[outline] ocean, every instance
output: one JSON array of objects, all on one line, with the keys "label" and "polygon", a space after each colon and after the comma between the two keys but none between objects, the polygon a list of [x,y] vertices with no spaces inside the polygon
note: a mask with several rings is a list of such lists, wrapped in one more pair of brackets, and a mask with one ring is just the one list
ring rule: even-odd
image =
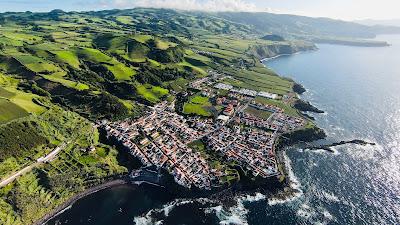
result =
[{"label": "ocean", "polygon": [[304,85],[307,90],[301,97],[326,112],[314,115],[317,125],[326,131],[329,142],[358,139],[376,143],[376,146],[361,146],[350,144],[334,148],[335,154],[321,150],[313,151],[293,147],[286,150],[286,158],[290,165],[291,186],[301,193],[284,201],[269,199],[258,193],[237,197],[237,204],[227,210],[205,199],[179,199],[159,187],[146,186],[122,186],[101,191],[80,200],[69,209],[51,220],[46,224],[94,224],[98,225],[159,224],[183,225],[220,224],[243,224],[256,225],[275,224],[279,225],[302,224],[400,224],[400,36],[379,36],[378,39],[388,41],[392,46],[378,48],[318,44],[319,50],[281,57],[264,62],[266,65],[281,75],[289,77]]}]

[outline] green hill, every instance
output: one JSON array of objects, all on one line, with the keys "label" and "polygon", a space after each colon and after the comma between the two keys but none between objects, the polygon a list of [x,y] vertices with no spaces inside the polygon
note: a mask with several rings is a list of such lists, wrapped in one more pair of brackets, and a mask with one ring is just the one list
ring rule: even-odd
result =
[{"label": "green hill", "polygon": [[[230,76],[220,81],[239,87],[256,89],[283,95],[292,92],[293,81],[281,78],[260,63],[261,58],[303,50],[314,49],[314,44],[303,41],[281,40],[266,40],[258,38],[265,34],[250,26],[220,18],[215,15],[171,10],[138,8],[130,10],[113,10],[94,12],[65,12],[58,10],[47,13],[0,13],[0,178],[6,177],[27,166],[35,163],[38,158],[52,151],[58,146],[63,146],[63,150],[53,162],[36,166],[33,170],[0,190],[0,224],[31,224],[74,195],[107,179],[128,172],[115,148],[99,142],[99,133],[93,122],[105,119],[112,121],[139,117],[151,106],[165,100],[171,101],[188,91],[189,83],[209,75],[209,70]],[[182,102],[180,113],[211,117],[217,111],[208,97],[201,97],[199,93]]]}]

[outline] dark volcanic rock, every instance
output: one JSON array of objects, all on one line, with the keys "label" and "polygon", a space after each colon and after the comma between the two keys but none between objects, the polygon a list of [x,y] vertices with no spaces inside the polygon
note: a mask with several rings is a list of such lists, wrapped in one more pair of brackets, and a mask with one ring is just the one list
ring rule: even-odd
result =
[{"label": "dark volcanic rock", "polygon": [[305,92],[306,92],[306,90],[301,84],[295,83],[293,86],[293,91],[296,93],[301,95],[302,94]]},{"label": "dark volcanic rock", "polygon": [[285,134],[282,136],[283,138],[280,144],[286,145],[290,145],[302,142],[310,142],[326,138],[326,133],[320,128],[313,126],[314,127],[307,128],[300,130],[295,131],[291,133]]},{"label": "dark volcanic rock", "polygon": [[297,100],[294,105],[295,108],[301,111],[306,112],[323,113],[325,112],[321,110],[320,110],[314,106],[309,102],[302,100]]},{"label": "dark volcanic rock", "polygon": [[334,152],[332,148],[330,147],[333,147],[348,144],[353,144],[365,146],[367,145],[371,145],[373,146],[377,144],[370,142],[368,142],[363,140],[355,139],[356,140],[346,141],[342,141],[326,145],[316,146],[307,146],[308,149],[313,150],[317,150],[322,149],[330,152]]}]

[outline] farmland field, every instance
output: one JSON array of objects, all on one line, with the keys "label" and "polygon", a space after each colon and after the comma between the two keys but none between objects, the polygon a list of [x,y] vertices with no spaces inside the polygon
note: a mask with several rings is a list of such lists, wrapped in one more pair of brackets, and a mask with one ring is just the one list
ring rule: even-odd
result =
[{"label": "farmland field", "polygon": [[74,52],[65,50],[66,51],[54,51],[52,52],[56,55],[56,59],[63,63],[65,63],[71,66],[76,69],[79,69],[80,63],[78,58]]},{"label": "farmland field", "polygon": [[164,96],[168,95],[169,91],[168,90],[157,86],[145,85],[141,85],[137,87],[137,91],[139,95],[143,96],[142,97],[150,102],[155,103],[159,102]]},{"label": "farmland field", "polygon": [[[0,190],[0,224],[32,224],[76,194],[116,176],[127,174],[130,167],[114,147],[99,142],[99,132],[94,124],[98,121],[117,121],[140,118],[154,105],[163,101],[176,102],[176,113],[212,118],[221,112],[223,106],[213,107],[216,96],[227,94],[212,88],[214,82],[230,83],[237,87],[268,91],[282,96],[291,91],[293,81],[281,78],[263,66],[252,52],[256,46],[272,44],[258,38],[258,32],[250,35],[252,28],[223,19],[168,10],[138,8],[130,10],[115,10],[96,12],[64,12],[57,10],[47,13],[20,12],[20,13],[0,13],[0,146],[0,175],[6,176],[29,164],[63,144],[67,143],[55,160],[36,168]],[[223,177],[217,185],[229,185],[240,179],[236,164],[227,162],[215,155],[209,155],[204,144],[199,141],[190,146],[210,161],[210,166],[223,172]],[[195,80],[211,75],[206,88],[200,92],[190,86]],[[279,101],[273,102],[257,97],[258,102],[268,102],[282,107],[286,112],[297,115],[297,111]],[[249,108],[250,113],[261,113]]]},{"label": "farmland field", "polygon": [[18,118],[24,117],[28,115],[29,115],[27,111],[17,105],[6,99],[4,99],[0,98],[0,124],[2,124]]},{"label": "farmland field", "polygon": [[184,114],[195,115],[203,116],[208,117],[212,116],[212,114],[209,109],[213,106],[212,105],[207,97],[204,97],[196,95],[196,96],[191,97],[189,101],[184,104],[183,111]]}]

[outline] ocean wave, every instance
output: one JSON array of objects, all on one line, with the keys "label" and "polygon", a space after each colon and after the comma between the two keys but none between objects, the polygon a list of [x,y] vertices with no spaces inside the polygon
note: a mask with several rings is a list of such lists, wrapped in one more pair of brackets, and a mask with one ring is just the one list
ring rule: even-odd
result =
[{"label": "ocean wave", "polygon": [[246,208],[244,204],[247,203],[252,203],[261,201],[266,200],[266,196],[258,192],[254,194],[256,195],[245,195],[237,196],[236,199],[236,205],[233,206],[228,209],[224,209],[222,205],[220,205],[213,207],[208,208],[204,211],[207,213],[214,213],[217,217],[219,220],[219,224],[222,225],[228,225],[232,224],[239,225],[248,225],[247,219],[247,215],[249,211]]},{"label": "ocean wave", "polygon": [[219,224],[222,225],[228,225],[232,224],[239,225],[248,225],[247,218],[248,211],[244,206],[243,201],[240,197],[240,199],[237,199],[237,204],[226,211],[222,206],[217,206],[206,209],[206,213],[215,213],[219,220]]},{"label": "ocean wave", "polygon": [[322,224],[320,225],[330,224],[331,222],[336,220],[332,214],[326,209],[322,207],[318,207],[314,208],[305,203],[303,203],[298,209],[296,213],[299,218],[299,219],[307,221],[307,224]]},{"label": "ocean wave", "polygon": [[289,183],[289,187],[293,190],[291,192],[282,197],[280,196],[276,197],[272,197],[268,199],[268,205],[272,206],[272,205],[288,203],[293,201],[299,198],[303,195],[303,192],[301,188],[301,184],[298,179],[295,175],[294,173],[291,165],[292,163],[290,159],[285,152],[282,153],[285,163],[286,170],[288,174]]},{"label": "ocean wave", "polygon": [[[164,212],[164,216],[167,217],[169,216],[169,214],[174,208],[188,204],[191,204],[195,202],[194,200],[186,200],[182,199],[180,200],[176,200],[163,206],[163,208],[158,211],[163,212]],[[202,201],[201,200],[201,199],[197,199],[196,202]]]},{"label": "ocean wave", "polygon": [[302,204],[299,209],[298,209],[296,213],[298,216],[308,220],[313,217],[316,213],[315,212],[311,207],[306,204]]},{"label": "ocean wave", "polygon": [[265,200],[266,198],[266,196],[260,193],[256,193],[254,196],[250,195],[245,195],[247,196],[242,197],[242,201],[249,202],[259,202],[257,201]]},{"label": "ocean wave", "polygon": [[177,207],[182,206],[188,204],[198,203],[202,204],[213,203],[213,201],[209,199],[205,198],[201,198],[197,199],[178,199],[168,203],[164,205],[157,209],[153,209],[149,211],[144,215],[142,216],[138,216],[134,218],[134,221],[136,225],[161,225],[163,224],[163,220],[158,220],[153,216],[156,214],[160,214],[164,215],[165,218],[169,216],[170,212],[174,210]]},{"label": "ocean wave", "polygon": [[160,222],[161,221],[155,221],[155,220],[152,216],[152,215],[154,211],[155,210],[151,210],[143,216],[138,216],[134,218],[134,224],[137,225],[153,225]]},{"label": "ocean wave", "polygon": [[333,202],[338,202],[340,201],[338,197],[332,193],[324,191],[322,191],[322,196],[327,200]]},{"label": "ocean wave", "polygon": [[69,210],[72,208],[73,204],[71,205],[70,205],[61,210],[52,216],[43,223],[41,223],[41,225],[45,225],[51,220],[54,218],[55,218],[60,215]]},{"label": "ocean wave", "polygon": [[288,171],[289,183],[291,184],[289,184],[292,189],[299,190],[302,194],[301,185],[301,184],[298,179],[295,175],[293,171],[292,166],[291,167],[292,162],[288,156],[287,156],[286,152],[283,152],[283,156],[285,163],[286,170]]},{"label": "ocean wave", "polygon": [[334,218],[332,214],[327,210],[324,210],[322,213],[325,218],[331,221],[335,219]]}]

